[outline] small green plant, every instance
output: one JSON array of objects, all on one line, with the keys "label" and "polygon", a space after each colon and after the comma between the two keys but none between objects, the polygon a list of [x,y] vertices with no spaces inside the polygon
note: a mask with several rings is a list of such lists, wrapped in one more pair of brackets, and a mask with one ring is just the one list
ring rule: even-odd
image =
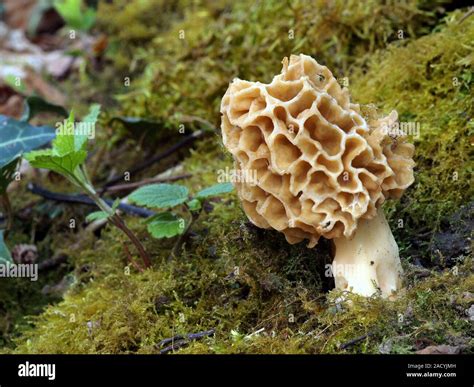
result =
[{"label": "small green plant", "polygon": [[[117,200],[111,208],[96,192],[88,176],[85,164],[87,156],[87,142],[89,133],[84,133],[83,126],[74,123],[74,115],[72,111],[62,131],[58,132],[52,143],[52,148],[41,150],[32,151],[24,155],[33,167],[48,169],[60,174],[69,180],[70,182],[83,191],[95,202],[101,211],[93,215],[89,215],[89,219],[106,218],[117,227],[122,230],[136,247],[144,263],[145,267],[151,267],[150,258],[144,247],[132,231],[128,228],[123,220],[115,211],[119,203]],[[83,120],[83,124],[86,123],[88,128],[95,126],[100,110],[100,105],[95,104],[91,106],[89,113]]]},{"label": "small green plant", "polygon": [[[161,212],[145,220],[148,232],[155,238],[169,238],[180,235],[172,251],[172,256],[176,256],[179,252],[184,237],[198,218],[202,210],[204,200],[209,197],[221,195],[232,191],[233,187],[231,183],[220,183],[199,191],[195,196],[190,196],[188,189],[184,186],[173,184],[154,184],[142,187],[133,192],[128,198],[132,202],[139,205],[155,209],[162,209],[164,210],[174,208],[179,213],[168,211]],[[178,214],[188,214],[186,219]]]},{"label": "small green plant", "polygon": [[93,8],[84,6],[82,0],[54,0],[54,6],[56,10],[61,16],[64,20],[68,26],[81,30],[87,31],[94,25],[96,17],[96,10]]}]

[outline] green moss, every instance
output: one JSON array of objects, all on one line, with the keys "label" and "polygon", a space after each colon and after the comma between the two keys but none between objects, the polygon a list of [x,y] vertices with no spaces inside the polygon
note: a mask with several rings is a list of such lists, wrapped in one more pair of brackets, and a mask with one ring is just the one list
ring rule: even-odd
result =
[{"label": "green moss", "polygon": [[387,114],[394,108],[399,112],[400,120],[420,125],[419,136],[412,137],[416,148],[415,184],[407,190],[402,200],[389,205],[395,230],[398,219],[403,219],[406,227],[399,229],[398,236],[409,245],[411,239],[423,233],[431,234],[440,229],[441,221],[449,216],[462,205],[468,203],[473,198],[471,141],[474,125],[474,107],[472,103],[474,64],[472,53],[474,36],[474,21],[471,17],[459,23],[463,12],[456,12],[446,18],[446,24],[439,27],[437,32],[408,43],[405,47],[392,47],[373,56],[370,61],[368,71],[358,69],[351,78],[351,90],[354,100],[363,104],[373,103]]},{"label": "green moss", "polygon": [[[181,20],[171,24],[165,23],[166,28],[152,40],[133,53],[146,63],[143,75],[134,81],[134,90],[119,97],[123,108],[131,116],[151,116],[179,123],[181,114],[197,116],[218,124],[220,99],[232,78],[237,77],[250,80],[269,81],[273,75],[279,71],[282,58],[291,54],[303,52],[311,55],[330,67],[338,77],[347,76],[350,66],[365,59],[378,48],[385,47],[387,43],[398,40],[398,30],[403,30],[405,40],[393,43],[399,45],[408,40],[427,33],[436,20],[435,12],[427,10],[433,8],[417,1],[383,4],[378,1],[361,2],[357,1],[341,1],[309,3],[305,1],[271,1],[243,1],[230,5],[224,2],[211,6],[212,2],[198,3]],[[125,18],[131,23],[140,23],[143,17],[130,12],[128,7],[117,10],[118,19]],[[115,25],[107,12],[104,25]],[[130,54],[125,58],[130,64]],[[165,8],[162,15],[168,15]],[[157,28],[158,22],[151,27]]]},{"label": "green moss", "polygon": [[[146,13],[147,3],[142,1],[138,12],[121,2],[116,5],[103,5],[102,12],[123,12],[123,23],[130,21],[139,24],[129,37],[107,18],[109,32],[124,40],[124,51],[117,50],[117,68],[122,67],[120,54],[138,58],[146,71],[134,83],[134,90],[120,97],[120,111],[129,115],[155,117],[169,124],[184,114],[199,116],[218,125],[220,98],[232,76],[268,81],[279,68],[279,60],[292,52],[307,52],[332,68],[338,76],[349,75],[352,99],[363,104],[375,103],[383,113],[397,108],[402,120],[421,122],[420,138],[416,138],[416,181],[400,202],[387,205],[404,262],[406,291],[395,302],[347,295],[344,303],[325,272],[331,260],[329,243],[323,240],[312,250],[301,244],[289,246],[282,235],[274,231],[257,229],[248,222],[234,193],[208,202],[186,241],[180,258],[167,260],[175,239],[153,240],[139,220],[127,216],[127,222],[153,256],[153,269],[140,273],[129,267],[122,233],[108,225],[97,239],[79,227],[74,233],[66,228],[69,216],[83,217],[88,209],[65,207],[44,241],[42,253],[63,249],[70,257],[74,282],[61,302],[49,305],[44,312],[28,318],[19,329],[8,329],[8,351],[22,353],[158,353],[157,343],[167,337],[215,328],[215,336],[191,343],[178,353],[413,353],[420,343],[463,345],[466,352],[473,352],[473,327],[465,312],[472,303],[474,283],[472,256],[462,255],[448,265],[440,264],[420,278],[413,251],[418,259],[430,260],[429,239],[443,228],[442,221],[472,197],[468,144],[472,131],[472,47],[474,22],[471,16],[459,24],[462,12],[453,12],[428,35],[437,18],[412,1],[402,6],[350,1],[344,13],[341,2],[322,8],[316,17],[305,2],[292,2],[292,8],[278,1],[253,4],[243,2],[230,8],[198,2],[193,17],[184,12],[169,10],[175,16],[160,27],[152,26],[153,35],[138,27],[154,23]],[[199,141],[181,165],[192,177],[182,181],[193,192],[217,182],[219,171],[232,166],[232,161],[220,144],[219,136],[211,135]],[[113,137],[114,146],[123,150],[106,159],[99,151],[89,163],[99,179],[107,175],[111,167],[144,158],[136,151],[136,140],[123,139],[107,126],[98,141],[109,152],[108,138]],[[148,177],[179,160],[178,156],[147,172]],[[397,42],[394,35],[402,25],[409,39]],[[297,24],[294,41],[287,40],[288,29]],[[151,142],[146,149],[167,147],[162,141]],[[15,238],[24,241],[30,229],[23,229]],[[42,183],[57,190],[68,190],[54,182]],[[177,44],[178,32],[183,29],[187,38]],[[26,309],[19,314],[35,315],[40,310]],[[404,218],[405,228],[397,229],[397,218]],[[461,82],[454,88],[453,76]]]},{"label": "green moss", "polygon": [[[428,338],[436,343],[462,342],[469,346],[472,326],[464,312],[472,301],[465,294],[474,287],[472,260],[460,266],[457,273],[446,271],[419,282],[409,269],[406,295],[395,302],[380,299],[349,296],[352,305],[338,301],[340,292],[322,293],[322,283],[319,278],[326,255],[321,245],[316,251],[299,246],[287,247],[279,234],[251,229],[235,220],[226,230],[204,232],[205,222],[198,230],[201,239],[188,242],[185,255],[178,260],[167,262],[156,258],[153,270],[127,275],[124,256],[120,247],[120,236],[112,229],[103,234],[103,239],[87,249],[82,246],[76,264],[80,267],[88,266],[87,272],[77,276],[77,281],[61,303],[47,308],[46,312],[31,321],[34,325],[17,342],[16,352],[43,353],[157,353],[156,343],[166,337],[215,328],[216,336],[193,344],[180,352],[187,353],[260,353],[378,352],[380,345],[388,340],[396,341],[393,351],[414,351],[417,339]],[[340,345],[362,335],[368,335],[362,342],[341,351]],[[227,210],[222,202],[213,216],[220,216]],[[148,241],[147,248],[151,250],[156,241]]]}]

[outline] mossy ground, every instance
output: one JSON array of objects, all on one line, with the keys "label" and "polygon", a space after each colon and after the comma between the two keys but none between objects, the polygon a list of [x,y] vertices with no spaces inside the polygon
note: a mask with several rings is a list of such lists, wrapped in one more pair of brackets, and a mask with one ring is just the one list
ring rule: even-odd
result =
[{"label": "mossy ground", "polygon": [[[472,225],[472,161],[474,57],[474,15],[461,21],[466,9],[448,13],[420,2],[408,1],[402,5],[381,5],[377,2],[317,2],[316,6],[303,2],[242,2],[232,6],[227,2],[193,2],[192,8],[184,7],[185,2],[163,2],[162,22],[149,17],[150,3],[134,1],[138,8],[122,2],[101,6],[98,27],[110,35],[113,50],[105,81],[96,87],[107,92],[112,87],[118,96],[107,116],[118,114],[156,119],[163,123],[163,132],[148,134],[148,141],[141,141],[104,119],[89,166],[97,183],[103,180],[114,166],[122,164],[124,170],[181,138],[176,129],[183,115],[197,116],[219,126],[219,100],[232,77],[268,82],[280,69],[280,59],[292,53],[307,53],[330,67],[338,78],[347,77],[353,101],[363,104],[375,104],[382,113],[397,109],[402,121],[420,122],[420,135],[412,139],[416,146],[416,181],[399,202],[385,205],[401,252],[405,275],[405,290],[396,301],[350,296],[344,303],[325,272],[331,260],[329,243],[322,240],[314,250],[302,244],[290,246],[279,233],[254,228],[247,220],[234,194],[210,201],[193,228],[180,257],[169,261],[168,257],[175,240],[153,240],[138,219],[129,216],[126,221],[153,254],[153,268],[141,274],[128,266],[122,233],[110,226],[102,230],[99,238],[86,231],[81,221],[90,210],[83,206],[49,205],[60,210],[52,221],[41,221],[51,210],[34,207],[35,223],[23,224],[17,219],[12,240],[18,243],[32,240],[39,245],[40,260],[62,250],[69,256],[68,266],[44,276],[39,284],[23,284],[25,289],[1,282],[0,332],[5,352],[28,353],[157,353],[160,340],[180,334],[216,329],[215,336],[191,343],[178,353],[410,353],[429,344],[463,345],[464,352],[473,352],[473,326],[465,312],[473,302],[474,281],[469,229]],[[182,181],[193,192],[216,182],[218,171],[233,164],[222,147],[218,133],[210,134],[196,143],[193,150],[181,152],[133,178],[148,177],[181,161],[183,169],[193,177]],[[70,285],[64,295],[43,297],[38,294],[44,284],[56,284],[67,274]],[[86,104],[98,89],[89,89],[101,76],[93,71],[80,79],[81,100]],[[17,211],[36,198],[22,187],[12,203]],[[71,191],[71,186],[42,178],[40,183],[56,191]],[[119,84],[125,75],[132,77],[131,90]],[[67,223],[72,216],[80,220],[77,228],[71,231]],[[452,238],[457,239],[462,247],[452,250]],[[360,341],[346,347],[340,346],[360,336]],[[48,225],[38,236],[32,232]],[[294,29],[294,39],[289,38],[289,29]],[[398,39],[399,30],[404,31],[404,39]],[[184,31],[186,39],[179,39],[180,30]],[[113,100],[109,95],[100,98],[104,101]]]}]

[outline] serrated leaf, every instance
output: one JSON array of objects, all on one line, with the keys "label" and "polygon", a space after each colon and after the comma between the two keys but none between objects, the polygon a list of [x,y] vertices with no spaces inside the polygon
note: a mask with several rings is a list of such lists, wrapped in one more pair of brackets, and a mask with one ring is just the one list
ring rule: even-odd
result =
[{"label": "serrated leaf", "polygon": [[52,149],[48,149],[46,150],[32,151],[25,155],[25,157],[33,167],[48,169],[67,176],[74,173],[75,169],[84,162],[87,156],[87,151],[72,152],[66,155],[55,155]]},{"label": "serrated leaf", "polygon": [[12,263],[13,261],[9,250],[4,241],[4,235],[3,237],[4,230],[0,230],[0,264]]},{"label": "serrated leaf", "polygon": [[184,186],[168,184],[152,184],[140,188],[133,192],[128,198],[130,201],[142,206],[153,208],[164,208],[173,207],[183,203],[188,199],[188,189]]},{"label": "serrated leaf", "polygon": [[6,116],[0,115],[0,167],[2,167],[9,163],[14,159],[18,157],[23,153],[42,146],[55,138],[55,130],[53,127],[45,126],[36,127],[24,122],[16,120]]},{"label": "serrated leaf", "polygon": [[153,216],[151,220],[147,222],[147,229],[150,234],[155,238],[170,238],[183,233],[185,228],[185,224],[183,219],[178,217],[174,214],[170,212],[164,212]]},{"label": "serrated leaf", "polygon": [[58,127],[56,131],[56,137],[53,141],[53,153],[58,156],[63,156],[68,154],[72,152],[77,152],[81,150],[85,150],[88,138],[87,135],[81,134],[77,132],[74,120],[74,113],[72,110],[68,119],[63,121]]},{"label": "serrated leaf", "polygon": [[18,166],[18,165],[20,158],[18,157],[19,158],[15,158],[9,163],[0,168],[0,195],[4,194],[9,184],[12,180]]},{"label": "serrated leaf", "polygon": [[233,183],[219,183],[217,184],[212,186],[204,189],[199,192],[195,195],[195,197],[200,199],[212,196],[217,196],[222,194],[231,192],[234,188],[232,184]]},{"label": "serrated leaf", "polygon": [[87,224],[88,223],[98,220],[106,219],[108,218],[108,214],[104,211],[96,211],[87,215],[86,220]]},{"label": "serrated leaf", "polygon": [[[73,174],[77,179],[76,169],[86,160],[87,156],[86,145],[87,147],[88,134],[82,133],[81,126],[74,124],[74,113],[71,111],[69,118],[61,123],[56,130],[57,135],[52,144],[52,149],[42,150],[29,152],[25,157],[34,167],[48,169],[69,177]],[[90,107],[89,114],[85,117],[83,122],[94,125],[100,112],[100,105],[95,104]]]}]

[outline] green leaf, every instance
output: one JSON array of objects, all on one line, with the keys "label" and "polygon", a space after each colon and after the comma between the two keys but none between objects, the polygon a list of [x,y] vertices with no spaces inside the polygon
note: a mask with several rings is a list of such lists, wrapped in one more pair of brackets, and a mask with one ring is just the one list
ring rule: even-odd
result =
[{"label": "green leaf", "polygon": [[8,75],[4,77],[3,81],[18,93],[21,94],[25,94],[26,92],[26,88],[24,82],[22,81],[24,80],[19,77],[12,74],[8,74]]},{"label": "green leaf", "polygon": [[87,156],[87,151],[72,152],[66,155],[55,155],[53,149],[48,149],[46,150],[32,151],[26,154],[25,153],[25,158],[30,162],[33,167],[49,169],[63,175],[68,176],[73,175],[76,168],[83,163]]},{"label": "green leaf", "polygon": [[48,126],[42,126],[36,127],[24,122],[0,115],[0,167],[2,167],[9,163],[14,159],[18,157],[23,153],[42,146],[52,140],[55,135],[55,129]]},{"label": "green leaf", "polygon": [[4,194],[9,184],[13,179],[14,174],[16,171],[20,158],[18,157],[19,158],[15,158],[9,163],[0,168],[0,195]]},{"label": "green leaf", "polygon": [[135,191],[128,197],[130,201],[143,206],[154,208],[162,208],[173,207],[183,203],[188,199],[188,189],[184,186],[168,184],[152,184],[140,188]]},{"label": "green leaf", "polygon": [[50,113],[54,113],[64,117],[68,117],[68,114],[65,108],[59,105],[53,104],[49,102],[38,96],[30,96],[25,99],[24,106],[24,111],[22,116],[21,121],[27,122],[35,116],[40,113],[44,113],[45,112]]},{"label": "green leaf", "polygon": [[153,216],[147,223],[147,229],[150,234],[155,238],[170,238],[183,233],[185,229],[185,223],[183,219],[178,217],[174,214],[170,212],[164,212]]},{"label": "green leaf", "polygon": [[202,206],[201,205],[201,201],[197,199],[193,199],[187,202],[186,203],[190,211],[196,211],[200,210]]},{"label": "green leaf", "polygon": [[86,223],[87,221],[89,223],[94,221],[97,220],[107,219],[108,218],[108,214],[104,211],[96,211],[87,215],[86,219]]},{"label": "green leaf", "polygon": [[96,11],[92,8],[87,8],[83,7],[82,0],[54,0],[54,6],[56,10],[70,27],[76,28],[82,30],[89,30],[93,25],[95,21],[96,15]]},{"label": "green leaf", "polygon": [[4,230],[0,230],[0,264],[12,263],[13,261],[10,253],[9,250],[4,241],[4,237],[3,236]]},{"label": "green leaf", "polygon": [[212,196],[217,196],[222,194],[231,192],[234,188],[232,184],[233,183],[220,183],[204,189],[199,192],[195,195],[195,197],[200,199]]},{"label": "green leaf", "polygon": [[118,207],[119,206],[121,201],[120,200],[118,197],[113,203],[111,207],[111,208],[115,213],[115,211]]},{"label": "green leaf", "polygon": [[87,149],[86,147],[88,136],[80,133],[78,131],[74,121],[74,113],[72,110],[68,119],[63,121],[58,127],[56,131],[56,137],[53,142],[53,153],[58,156],[63,156],[68,154],[72,152],[76,152]]},{"label": "green leaf", "polygon": [[[52,143],[52,149],[42,150],[29,152],[25,157],[34,167],[49,169],[77,181],[77,179],[82,180],[82,175],[77,173],[77,168],[87,159],[87,152],[86,148],[89,135],[85,129],[90,128],[89,126],[82,126],[74,123],[74,113],[71,111],[69,118],[61,123],[56,130],[56,137]],[[92,105],[88,114],[81,123],[87,123],[94,126],[100,112],[100,105]]]},{"label": "green leaf", "polygon": [[84,117],[82,121],[85,122],[87,122],[95,125],[100,114],[101,106],[100,104],[92,104],[89,109],[89,113]]}]

